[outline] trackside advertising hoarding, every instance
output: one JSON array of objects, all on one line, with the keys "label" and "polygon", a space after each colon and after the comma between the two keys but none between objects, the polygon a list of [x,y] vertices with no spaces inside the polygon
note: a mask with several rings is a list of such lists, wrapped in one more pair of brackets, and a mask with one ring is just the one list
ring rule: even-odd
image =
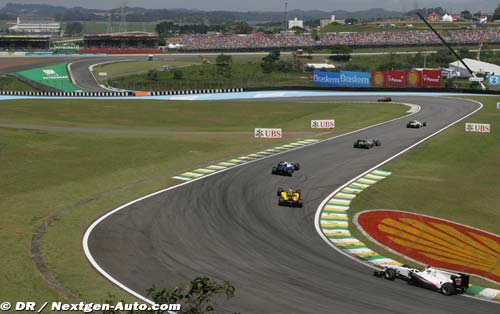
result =
[{"label": "trackside advertising hoarding", "polygon": [[500,75],[493,75],[495,76],[490,76],[488,79],[488,86],[493,87],[500,87]]},{"label": "trackside advertising hoarding", "polygon": [[406,83],[407,87],[422,87],[423,85],[423,75],[422,71],[412,70],[410,70],[406,72]]},{"label": "trackside advertising hoarding", "polygon": [[333,129],[335,126],[335,120],[311,120],[311,128],[329,129]]},{"label": "trackside advertising hoarding", "polygon": [[368,72],[352,72],[348,71],[334,72],[327,72],[313,71],[313,83],[318,86],[335,87],[370,87],[370,82],[371,74]]},{"label": "trackside advertising hoarding", "polygon": [[405,71],[400,71],[392,70],[386,72],[386,76],[385,83],[387,87],[399,87],[403,88],[406,87],[406,75]]},{"label": "trackside advertising hoarding", "polygon": [[282,129],[280,128],[255,128],[255,133],[254,131],[255,138],[281,138],[282,136]]},{"label": "trackside advertising hoarding", "polygon": [[441,87],[442,85],[442,72],[440,69],[434,70],[425,69],[421,72],[423,72],[423,83],[424,87]]},{"label": "trackside advertising hoarding", "polygon": [[468,132],[469,132],[490,133],[491,129],[490,124],[471,123],[466,123],[465,127],[465,131]]}]

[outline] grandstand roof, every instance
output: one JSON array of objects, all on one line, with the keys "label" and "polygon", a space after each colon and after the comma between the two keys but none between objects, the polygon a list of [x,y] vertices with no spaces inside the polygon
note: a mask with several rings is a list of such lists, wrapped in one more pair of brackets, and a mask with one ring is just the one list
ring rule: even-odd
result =
[{"label": "grandstand roof", "polygon": [[158,35],[154,33],[146,32],[124,32],[120,33],[114,33],[98,34],[94,34],[84,35],[84,39],[91,38],[100,38],[105,39],[110,38],[108,39],[117,38],[158,38]]}]

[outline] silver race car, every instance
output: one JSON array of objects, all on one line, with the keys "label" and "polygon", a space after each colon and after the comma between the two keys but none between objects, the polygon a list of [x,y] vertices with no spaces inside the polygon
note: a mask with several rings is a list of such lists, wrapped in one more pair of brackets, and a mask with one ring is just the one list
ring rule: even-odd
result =
[{"label": "silver race car", "polygon": [[383,277],[389,280],[401,279],[407,281],[409,284],[433,290],[438,291],[448,296],[465,293],[469,285],[469,275],[458,273],[453,273],[430,267],[427,267],[423,270],[419,270],[406,265],[401,266],[385,266],[383,270],[375,271],[374,275],[381,278]]},{"label": "silver race car", "polygon": [[425,127],[427,126],[427,122],[423,122],[416,120],[411,120],[413,121],[409,121],[406,126],[408,127],[406,128],[418,128]]}]

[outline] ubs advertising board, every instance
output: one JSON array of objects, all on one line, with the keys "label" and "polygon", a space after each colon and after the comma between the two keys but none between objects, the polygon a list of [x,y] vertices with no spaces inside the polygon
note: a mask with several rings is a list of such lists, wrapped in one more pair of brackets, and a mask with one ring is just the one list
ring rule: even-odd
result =
[{"label": "ubs advertising board", "polygon": [[348,71],[334,72],[327,72],[313,71],[313,83],[318,86],[335,87],[370,87],[370,83],[371,73],[365,72],[352,72]]}]

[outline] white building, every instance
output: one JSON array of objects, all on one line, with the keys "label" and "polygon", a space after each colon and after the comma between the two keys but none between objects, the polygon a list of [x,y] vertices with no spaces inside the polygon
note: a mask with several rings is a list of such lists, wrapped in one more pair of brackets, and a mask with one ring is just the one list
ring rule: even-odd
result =
[{"label": "white building", "polygon": [[288,23],[288,29],[292,29],[294,27],[298,27],[303,28],[303,20],[297,20],[299,19],[295,17],[294,20],[289,20]]},{"label": "white building", "polygon": [[335,65],[331,64],[323,63],[309,63],[307,64],[306,65],[306,70],[310,70],[308,71],[315,70],[333,70],[336,68]]},{"label": "white building", "polygon": [[[495,75],[500,75],[500,66],[495,64],[479,61],[478,60],[465,58],[463,60],[468,67],[476,74],[479,73]],[[457,61],[449,64],[449,69],[458,72],[460,78],[467,78],[472,77],[466,68],[460,61]]]},{"label": "white building", "polygon": [[61,33],[61,27],[60,23],[21,23],[19,16],[15,25],[8,28],[9,33],[14,34],[40,35],[52,35],[59,36]]},{"label": "white building", "polygon": [[323,28],[330,24],[334,23],[336,20],[336,19],[335,15],[331,15],[330,19],[320,19],[320,28]]},{"label": "white building", "polygon": [[454,20],[452,16],[447,13],[445,13],[441,18],[442,22],[453,22]]}]

